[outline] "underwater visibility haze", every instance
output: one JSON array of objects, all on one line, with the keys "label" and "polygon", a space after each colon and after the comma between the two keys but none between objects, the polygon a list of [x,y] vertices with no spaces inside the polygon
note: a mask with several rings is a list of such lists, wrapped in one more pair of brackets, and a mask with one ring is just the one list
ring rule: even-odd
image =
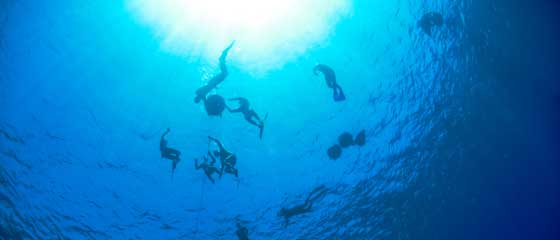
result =
[{"label": "underwater visibility haze", "polygon": [[456,0],[419,1],[401,0],[108,0],[86,1],[0,0],[0,239],[412,239],[560,239],[559,123],[560,115],[558,4],[554,1]]}]

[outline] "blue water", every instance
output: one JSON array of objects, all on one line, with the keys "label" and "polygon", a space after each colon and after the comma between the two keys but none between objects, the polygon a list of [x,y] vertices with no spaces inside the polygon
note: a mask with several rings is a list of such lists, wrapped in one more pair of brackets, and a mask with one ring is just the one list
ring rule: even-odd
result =
[{"label": "blue water", "polygon": [[[243,47],[235,48],[227,59],[231,74],[214,93],[248,98],[256,112],[269,114],[262,141],[258,139],[258,131],[239,116],[227,113],[222,117],[208,117],[202,106],[193,103],[194,91],[218,71],[219,49],[213,59],[174,53],[162,48],[162,40],[153,28],[135,18],[123,1],[79,1],[1,0],[0,5],[0,239],[236,239],[237,222],[248,228],[249,239],[559,239],[560,199],[559,158],[560,88],[557,74],[559,50],[557,4],[552,1],[535,2],[444,0],[421,4],[414,1],[353,1],[352,13],[342,16],[323,40],[276,66],[242,65]],[[201,171],[194,170],[193,158],[202,156],[208,149],[207,135],[218,137],[238,158],[239,179],[226,174],[213,185]],[[335,103],[322,78],[313,75],[312,68],[319,61],[334,68],[348,100]],[[287,227],[277,213],[281,208],[301,204],[312,190],[323,184],[329,192],[313,203],[312,212],[292,217]],[[366,130],[366,146],[346,148],[335,162],[325,154],[342,132],[355,133]],[[171,146],[182,151],[182,159],[172,177],[171,162],[160,158],[159,137],[168,126],[172,130],[167,138]],[[442,13],[445,22],[429,37],[416,24],[424,13],[433,11]]]}]

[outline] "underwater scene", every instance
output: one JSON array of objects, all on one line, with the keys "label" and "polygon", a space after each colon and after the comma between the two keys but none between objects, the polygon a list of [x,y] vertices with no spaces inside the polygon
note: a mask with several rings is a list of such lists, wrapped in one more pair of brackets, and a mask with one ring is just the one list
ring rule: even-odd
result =
[{"label": "underwater scene", "polygon": [[557,1],[389,0],[0,0],[0,240],[33,239],[394,239],[560,239],[560,78],[560,15]]}]

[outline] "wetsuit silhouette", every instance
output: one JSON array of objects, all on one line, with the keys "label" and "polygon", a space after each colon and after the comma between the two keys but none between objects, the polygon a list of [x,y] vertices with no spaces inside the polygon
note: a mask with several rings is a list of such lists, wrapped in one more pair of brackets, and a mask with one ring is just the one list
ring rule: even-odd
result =
[{"label": "wetsuit silhouette", "polygon": [[277,215],[285,218],[285,222],[284,224],[285,226],[289,224],[289,219],[294,216],[304,214],[312,211],[312,206],[313,202],[324,196],[328,191],[328,189],[323,186],[320,186],[313,190],[308,196],[303,204],[297,205],[290,208],[281,208]]},{"label": "wetsuit silhouette", "polygon": [[342,101],[346,99],[342,89],[337,83],[336,80],[336,76],[334,70],[328,66],[322,64],[318,64],[318,65],[314,67],[313,71],[315,75],[318,75],[318,71],[319,72],[323,73],[325,79],[328,87],[333,89],[333,97],[334,101]]},{"label": "wetsuit silhouette", "polygon": [[238,222],[237,225],[237,229],[236,234],[239,240],[249,240],[248,235],[248,229],[240,224]]},{"label": "wetsuit silhouette", "polygon": [[239,103],[239,107],[236,109],[232,109],[228,106],[227,108],[229,112],[234,113],[242,113],[245,119],[251,124],[256,126],[260,129],[260,133],[259,135],[261,139],[264,126],[264,123],[254,110],[250,109],[250,104],[248,100],[245,98],[239,97],[237,98],[232,98],[228,100],[231,101],[236,101]]},{"label": "wetsuit silhouette", "polygon": [[160,139],[160,147],[161,157],[164,158],[168,159],[173,161],[172,170],[173,171],[174,171],[177,165],[177,164],[180,160],[180,151],[176,150],[177,149],[170,148],[167,146],[168,142],[165,138],[166,136],[170,131],[169,127],[163,134]]},{"label": "wetsuit silhouette", "polygon": [[423,31],[430,36],[431,36],[433,27],[439,27],[443,25],[443,17],[440,13],[434,12],[431,12],[424,14],[422,18],[419,20],[418,24]]},{"label": "wetsuit silhouette", "polygon": [[235,42],[234,40],[226,49],[224,49],[219,59],[220,63],[220,73],[212,78],[206,85],[196,90],[196,96],[193,101],[198,104],[201,100],[205,100],[208,93],[218,86],[228,75],[228,71],[226,65],[226,58],[228,54],[228,53],[233,46]]},{"label": "wetsuit silhouette", "polygon": [[219,174],[221,178],[221,174],[220,172],[214,165],[215,161],[213,160],[212,162],[208,163],[208,158],[205,156],[203,157],[204,161],[200,164],[199,165],[198,160],[199,159],[195,158],[195,169],[198,170],[202,168],[205,174],[212,183],[215,183],[215,181],[212,176],[215,173]]},{"label": "wetsuit silhouette", "polygon": [[[236,161],[237,159],[235,155],[225,149],[221,142],[215,138],[208,136],[209,140],[215,142],[217,145],[219,149],[214,155],[218,156],[220,160],[221,166],[221,173],[225,172],[228,173],[232,174],[238,177],[238,171],[235,167]],[[210,155],[215,162],[215,157],[210,154]]]}]

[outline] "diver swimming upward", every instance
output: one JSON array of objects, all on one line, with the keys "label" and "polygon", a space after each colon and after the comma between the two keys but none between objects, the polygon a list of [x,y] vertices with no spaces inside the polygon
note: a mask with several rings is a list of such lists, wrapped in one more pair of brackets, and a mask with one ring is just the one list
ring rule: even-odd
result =
[{"label": "diver swimming upward", "polygon": [[219,59],[220,63],[220,73],[212,78],[206,85],[196,90],[196,97],[195,97],[193,102],[198,103],[203,100],[206,100],[206,97],[210,91],[211,91],[219,85],[228,75],[228,71],[226,65],[226,58],[228,54],[228,53],[233,46],[235,42],[236,41],[232,41],[232,43],[225,49],[223,51]]},{"label": "diver swimming upward", "polygon": [[171,131],[168,127],[167,129],[163,134],[160,139],[160,147],[161,157],[167,159],[172,160],[172,173],[174,173],[174,169],[175,171],[177,165],[180,160],[180,151],[174,149],[167,146],[168,143],[166,139],[165,140],[166,135]]},{"label": "diver swimming upward", "polygon": [[313,190],[308,196],[303,204],[300,204],[290,208],[286,208],[282,207],[280,211],[276,214],[281,217],[284,217],[285,221],[284,226],[287,226],[289,223],[289,219],[294,216],[304,214],[312,211],[313,202],[323,197],[328,193],[328,189],[323,185],[321,185]]},{"label": "diver swimming upward", "polygon": [[[232,109],[228,106],[226,106],[229,112],[234,113],[242,113],[247,122],[258,127],[260,131],[259,136],[262,140],[262,136],[264,125],[264,123],[258,115],[253,109],[250,109],[250,105],[249,101],[245,98],[241,97],[236,97],[238,98],[232,98],[228,100],[231,101],[236,101],[239,103],[239,107],[236,109]],[[264,119],[266,119],[268,115],[269,114],[267,114]]]},{"label": "diver swimming upward", "polygon": [[334,70],[328,66],[321,64],[319,64],[313,68],[314,75],[318,75],[318,71],[319,72],[323,73],[325,79],[328,87],[333,89],[333,97],[334,101],[344,101],[346,98],[341,87],[337,84],[336,80],[336,76]]},{"label": "diver swimming upward", "polygon": [[216,143],[219,149],[218,151],[214,151],[214,155],[210,154],[210,156],[215,162],[215,157],[213,156],[219,157],[219,159],[221,164],[221,168],[220,173],[226,172],[234,175],[238,178],[238,171],[235,167],[236,161],[237,160],[236,155],[233,154],[225,149],[221,142],[215,138],[208,136],[210,142],[211,141],[212,141]]},{"label": "diver swimming upward", "polygon": [[195,165],[195,169],[198,170],[202,168],[205,174],[212,183],[215,183],[215,181],[212,176],[215,173],[219,174],[220,178],[222,174],[214,165],[215,161],[214,158],[209,164],[207,156],[203,156],[204,161],[200,164],[199,165],[198,160],[196,157],[194,160]]}]

